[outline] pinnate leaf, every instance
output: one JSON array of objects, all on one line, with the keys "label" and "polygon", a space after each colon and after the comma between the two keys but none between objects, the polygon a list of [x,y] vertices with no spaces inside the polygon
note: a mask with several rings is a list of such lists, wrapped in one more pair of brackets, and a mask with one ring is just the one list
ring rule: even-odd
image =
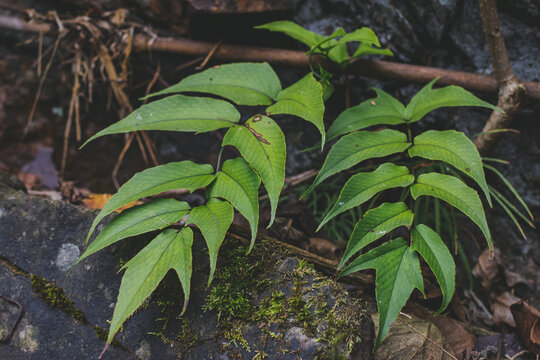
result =
[{"label": "pinnate leaf", "polygon": [[375,344],[375,351],[381,343],[388,332],[391,322],[395,320],[401,310],[412,292],[416,287],[424,294],[423,282],[418,258],[414,252],[408,247],[406,241],[401,238],[398,238],[382,245],[360,256],[345,268],[339,276],[347,275],[362,270],[372,268],[376,270],[376,297],[379,315],[379,329]]},{"label": "pinnate leaf", "polygon": [[184,293],[185,300],[182,314],[186,309],[190,293],[190,282],[192,270],[192,255],[191,251],[193,240],[193,231],[187,227],[181,230],[167,229],[162,232],[126,264],[121,269],[127,268],[122,280],[108,336],[107,343],[111,343],[115,335],[120,328],[122,323],[134,313],[155,289],[170,269],[174,269],[179,277]]},{"label": "pinnate leaf", "polygon": [[393,56],[393,54],[391,50],[384,48],[375,47],[371,45],[365,43],[361,43],[357,49],[354,53],[352,57],[356,58],[367,55],[376,55]]},{"label": "pinnate leaf", "polygon": [[452,165],[476,181],[483,191],[490,205],[491,205],[491,200],[483,169],[481,157],[475,145],[461,132],[453,130],[442,131],[430,130],[415,137],[413,143],[414,145],[408,149],[410,157],[418,156],[432,160],[438,160],[443,161]]},{"label": "pinnate leaf", "polygon": [[419,176],[414,184],[410,188],[413,199],[417,199],[419,196],[426,195],[435,197],[447,202],[462,212],[478,225],[480,229],[486,238],[489,248],[492,249],[492,242],[483,207],[479,197],[476,191],[466,185],[460,180],[453,176],[434,173],[427,173]]},{"label": "pinnate leaf", "polygon": [[367,211],[357,223],[352,233],[343,256],[338,267],[338,270],[342,268],[345,263],[353,256],[363,248],[374,241],[385,235],[394,229],[403,226],[411,227],[414,216],[411,210],[402,201],[397,203],[385,203],[374,209]]},{"label": "pinnate leaf", "polygon": [[110,221],[92,242],[78,260],[77,263],[96,252],[123,239],[156,230],[160,230],[173,224],[178,221],[189,212],[190,208],[189,204],[185,202],[172,199],[158,199],[151,202],[131,208],[123,212]]},{"label": "pinnate leaf", "polygon": [[95,139],[106,135],[130,132],[140,130],[161,130],[191,132],[206,132],[235,125],[240,119],[240,115],[233,105],[225,101],[216,99],[199,97],[191,97],[180,95],[174,95],[142,106],[134,111],[125,118],[102,130],[87,140],[83,146]]},{"label": "pinnate leaf", "polygon": [[323,145],[325,141],[325,132],[323,118],[324,111],[323,90],[321,83],[318,82],[311,73],[310,73],[294,84],[280,92],[277,97],[277,102],[273,105],[267,108],[266,111],[271,114],[289,114],[297,116],[315,125],[321,134]]},{"label": "pinnate leaf", "polygon": [[321,35],[305,29],[299,25],[293,22],[289,21],[276,21],[269,23],[254,27],[257,29],[264,29],[277,32],[280,32],[301,42],[311,48],[311,47],[315,46],[321,42],[326,38]]},{"label": "pinnate leaf", "polygon": [[379,132],[360,131],[345,136],[338,141],[331,149],[318,175],[313,183],[302,196],[303,198],[308,194],[319,184],[327,178],[341,171],[351,167],[367,159],[377,157],[383,157],[392,154],[404,151],[411,145],[407,140],[406,135],[396,130],[387,129]]},{"label": "pinnate leaf", "polygon": [[329,141],[341,135],[354,131],[363,129],[375,125],[395,125],[403,123],[403,112],[405,108],[398,100],[382,90],[375,88],[374,89],[378,97],[366,101],[356,106],[350,108],[341,113],[329,128],[327,135]]},{"label": "pinnate leaf", "polygon": [[279,79],[268,63],[233,63],[214,67],[187,77],[178,83],[164,90],[149,95],[146,97],[182,92],[198,92],[211,94],[220,96],[230,100],[239,105],[269,105],[276,99],[277,95],[281,89],[281,85]]},{"label": "pinnate leaf", "polygon": [[181,162],[176,162],[151,168],[138,173],[119,188],[117,193],[109,200],[94,220],[86,239],[86,243],[98,224],[103,218],[115,210],[123,206],[139,199],[166,191],[182,188],[192,191],[203,187],[211,183],[214,178],[214,171],[211,165],[200,165],[190,161],[183,161]]},{"label": "pinnate leaf", "polygon": [[441,306],[437,312],[438,315],[447,307],[451,300],[455,287],[455,264],[449,250],[440,237],[435,231],[423,224],[418,224],[411,232],[412,240],[412,244],[411,248],[419,253],[425,260],[435,275],[441,289],[443,297],[443,301]]},{"label": "pinnate leaf", "polygon": [[237,126],[230,128],[224,137],[222,146],[230,145],[236,147],[247,161],[259,174],[268,193],[271,205],[271,218],[269,226],[273,223],[280,193],[284,183],[285,175],[285,170],[286,148],[284,136],[280,128],[271,118],[261,115],[256,115],[247,121],[245,126]]},{"label": "pinnate leaf", "polygon": [[200,230],[206,242],[208,249],[210,261],[210,273],[208,283],[209,286],[213,278],[216,266],[219,249],[233,220],[234,211],[231,205],[226,201],[219,200],[214,198],[210,200],[205,204],[194,208],[190,213],[185,224],[195,224]]},{"label": "pinnate leaf", "polygon": [[380,43],[376,35],[373,30],[367,27],[363,27],[350,33],[343,35],[338,41],[339,43],[343,43],[356,41],[361,42],[368,44],[373,44],[379,47]]},{"label": "pinnate leaf", "polygon": [[406,187],[414,182],[414,176],[410,174],[408,168],[404,166],[398,166],[391,163],[384,163],[375,170],[371,172],[367,172],[359,173],[351,177],[346,183],[341,191],[339,196],[335,204],[321,222],[318,229],[330,220],[339,214],[354,207],[359,206],[379,192],[390,188],[399,187]]},{"label": "pinnate leaf", "polygon": [[433,90],[432,88],[434,84],[439,78],[436,78],[422,88],[411,100],[407,106],[404,113],[404,118],[411,123],[419,120],[428,113],[433,110],[443,107],[472,106],[483,107],[502,112],[499,108],[480,99],[461,87],[455,86],[448,86]]},{"label": "pinnate leaf", "polygon": [[246,161],[241,158],[236,158],[225,161],[221,169],[216,175],[216,179],[208,193],[209,197],[217,197],[222,198],[228,201],[247,219],[250,224],[252,237],[251,236],[250,250],[252,249],[257,233],[259,213],[258,190],[261,182],[259,177],[252,169]]}]

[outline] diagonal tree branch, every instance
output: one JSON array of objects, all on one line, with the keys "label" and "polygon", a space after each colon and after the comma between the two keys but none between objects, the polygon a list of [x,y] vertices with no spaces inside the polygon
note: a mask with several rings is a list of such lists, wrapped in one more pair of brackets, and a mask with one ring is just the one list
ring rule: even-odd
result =
[{"label": "diagonal tree branch", "polygon": [[489,51],[495,77],[499,86],[499,97],[497,106],[503,110],[504,114],[494,111],[483,128],[483,132],[487,134],[481,136],[476,139],[475,143],[478,149],[482,153],[487,152],[493,145],[500,134],[496,133],[489,133],[490,131],[507,127],[518,112],[525,97],[526,88],[515,75],[511,66],[503,36],[498,14],[496,0],[479,0],[481,15],[487,44]]}]

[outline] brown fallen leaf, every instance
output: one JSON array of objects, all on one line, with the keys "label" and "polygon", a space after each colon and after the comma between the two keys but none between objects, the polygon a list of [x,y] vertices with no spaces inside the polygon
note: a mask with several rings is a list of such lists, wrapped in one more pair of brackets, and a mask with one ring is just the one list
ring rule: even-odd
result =
[{"label": "brown fallen leaf", "polygon": [[510,308],[511,305],[520,301],[520,298],[513,295],[508,292],[503,293],[492,297],[491,306],[491,310],[493,313],[493,320],[496,325],[501,326],[502,324],[506,324],[515,328],[516,324]]},{"label": "brown fallen leaf", "polygon": [[[406,315],[401,313],[391,326],[387,336],[380,346],[375,354],[375,360],[398,360],[402,359],[431,360],[442,360],[457,359],[445,347],[445,340],[438,328],[433,322],[420,318],[414,315]],[[375,334],[378,330],[378,313],[371,316],[375,326]]]},{"label": "brown fallen leaf", "polygon": [[530,351],[540,356],[540,311],[522,300],[510,306],[510,309],[516,322],[517,331],[526,348]]},{"label": "brown fallen leaf", "polygon": [[[82,200],[85,206],[90,209],[102,209],[109,200],[113,195],[111,194],[90,194],[88,198]],[[136,205],[142,204],[142,201],[135,201],[121,207],[114,211],[121,212],[126,209],[130,208]]]},{"label": "brown fallen leaf", "polygon": [[494,251],[495,256],[493,257],[489,249],[486,249],[480,256],[477,262],[472,271],[473,275],[481,280],[481,285],[485,288],[489,290],[494,283],[500,272],[500,252],[497,248]]},{"label": "brown fallen leaf", "polygon": [[434,323],[440,331],[454,354],[459,358],[462,358],[464,354],[467,354],[471,352],[474,346],[476,340],[476,336],[467,330],[462,323],[457,320],[443,315],[434,316],[434,312],[425,308],[419,306],[411,302],[409,302],[404,310],[409,314],[413,314],[421,318]]}]

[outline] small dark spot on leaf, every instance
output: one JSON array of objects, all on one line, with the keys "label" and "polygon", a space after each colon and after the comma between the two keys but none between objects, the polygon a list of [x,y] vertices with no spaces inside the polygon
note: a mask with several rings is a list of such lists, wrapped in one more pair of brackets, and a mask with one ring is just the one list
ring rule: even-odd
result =
[{"label": "small dark spot on leaf", "polygon": [[464,169],[468,172],[472,171],[469,169],[471,168],[469,168]]},{"label": "small dark spot on leaf", "polygon": [[372,229],[370,229],[369,232],[374,232],[374,230]]},{"label": "small dark spot on leaf", "polygon": [[213,78],[209,78],[209,81],[213,81]]},{"label": "small dark spot on leaf", "polygon": [[355,147],[358,147],[359,145],[360,144],[356,144]]}]

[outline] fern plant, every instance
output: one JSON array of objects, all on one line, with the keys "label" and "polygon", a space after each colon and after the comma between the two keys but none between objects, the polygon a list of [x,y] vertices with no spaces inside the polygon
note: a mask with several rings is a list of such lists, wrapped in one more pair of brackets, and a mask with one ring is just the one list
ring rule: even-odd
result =
[{"label": "fern plant", "polygon": [[[330,149],[319,174],[303,196],[307,196],[314,188],[331,176],[369,159],[385,157],[396,154],[404,154],[398,163],[385,162],[373,171],[354,174],[344,185],[337,200],[321,222],[319,228],[335,217],[366,202],[384,190],[395,188],[407,188],[412,200],[412,206],[408,206],[404,201],[385,203],[364,213],[362,217],[356,224],[338,267],[341,276],[370,268],[376,269],[376,295],[380,324],[374,349],[379,346],[389,330],[390,323],[394,321],[415,288],[424,293],[422,275],[418,256],[422,257],[432,270],[440,286],[443,297],[438,314],[448,306],[455,288],[455,265],[450,252],[438,233],[425,224],[414,222],[415,214],[413,210],[419,197],[426,196],[441,200],[458,209],[477,225],[487,240],[488,246],[492,248],[491,237],[481,200],[477,192],[457,176],[435,172],[417,171],[413,159],[418,158],[442,162],[450,165],[476,182],[491,206],[490,192],[485,179],[482,160],[475,146],[463,133],[452,130],[442,131],[429,130],[413,137],[410,124],[420,120],[428,113],[441,107],[458,106],[476,106],[499,110],[494,106],[481,100],[460,87],[450,86],[433,90],[435,79],[418,92],[406,107],[385,91],[374,89],[377,96],[343,112],[329,128],[327,136],[328,141],[342,136]],[[363,249],[399,227],[406,227],[409,231],[409,239],[397,238],[385,242],[363,253]],[[377,125],[406,127],[405,132],[389,128],[378,131],[367,131],[363,129]]]}]

